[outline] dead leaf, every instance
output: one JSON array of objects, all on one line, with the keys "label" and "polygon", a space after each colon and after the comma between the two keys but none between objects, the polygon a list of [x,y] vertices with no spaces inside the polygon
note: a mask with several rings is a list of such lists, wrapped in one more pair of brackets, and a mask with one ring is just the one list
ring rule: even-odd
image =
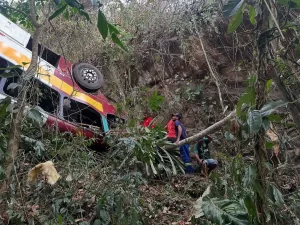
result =
[{"label": "dead leaf", "polygon": [[280,151],[278,139],[278,135],[272,130],[274,129],[270,129],[265,133],[268,135],[272,142],[274,142],[273,151],[275,156],[278,157],[279,151]]},{"label": "dead leaf", "polygon": [[27,181],[30,183],[32,183],[36,181],[38,175],[41,174],[47,181],[50,185],[54,185],[60,177],[60,176],[57,172],[52,161],[46,161],[48,162],[40,163],[30,170],[28,174]]},{"label": "dead leaf", "polygon": [[73,180],[71,175],[69,174],[66,178],[67,183],[68,182],[71,182]]},{"label": "dead leaf", "polygon": [[163,213],[166,214],[168,212],[169,208],[168,207],[164,207],[163,209]]}]

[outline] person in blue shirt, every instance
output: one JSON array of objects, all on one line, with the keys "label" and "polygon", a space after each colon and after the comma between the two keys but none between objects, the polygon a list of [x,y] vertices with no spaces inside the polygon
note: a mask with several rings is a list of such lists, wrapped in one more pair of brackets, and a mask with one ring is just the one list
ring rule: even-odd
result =
[{"label": "person in blue shirt", "polygon": [[[186,131],[186,130],[182,123],[181,124],[182,114],[181,113],[171,114],[176,117],[175,126],[176,138],[176,142],[175,142],[178,146],[179,141],[183,140],[187,138]],[[193,173],[194,171],[194,170],[191,164],[189,149],[189,144],[185,144],[181,146],[180,147],[180,156],[185,165],[185,172],[188,173]]]}]

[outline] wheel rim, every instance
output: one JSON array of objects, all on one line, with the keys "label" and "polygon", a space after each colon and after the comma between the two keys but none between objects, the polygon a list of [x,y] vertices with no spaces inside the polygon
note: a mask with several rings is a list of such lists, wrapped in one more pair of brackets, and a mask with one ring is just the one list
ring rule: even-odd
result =
[{"label": "wheel rim", "polygon": [[81,73],[81,75],[84,81],[88,82],[89,83],[93,83],[97,82],[99,78],[98,77],[97,72],[92,69],[83,69]]}]

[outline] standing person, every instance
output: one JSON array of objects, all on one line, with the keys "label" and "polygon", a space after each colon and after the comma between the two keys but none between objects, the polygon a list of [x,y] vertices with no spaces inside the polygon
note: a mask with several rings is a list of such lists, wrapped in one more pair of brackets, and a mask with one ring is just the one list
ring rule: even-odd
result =
[{"label": "standing person", "polygon": [[176,137],[175,124],[176,118],[173,114],[171,118],[171,119],[164,128],[167,130],[167,140],[172,143],[175,143],[176,141]]},{"label": "standing person", "polygon": [[199,139],[194,148],[194,153],[197,160],[198,164],[200,167],[202,173],[207,177],[211,172],[213,170],[217,167],[217,161],[211,158],[210,152],[208,146],[209,143],[211,143],[212,139],[210,136],[206,136],[200,139]]},{"label": "standing person", "polygon": [[[176,141],[175,143],[178,144],[179,142],[179,141],[183,140],[187,137],[185,128],[181,122],[182,116],[182,114],[180,113],[175,113],[177,114],[172,114],[176,119],[175,123]],[[185,165],[185,172],[188,173],[193,173],[194,171],[193,166],[192,168],[189,151],[189,145],[187,144],[183,144],[185,145],[180,146],[180,154],[181,158]]]}]

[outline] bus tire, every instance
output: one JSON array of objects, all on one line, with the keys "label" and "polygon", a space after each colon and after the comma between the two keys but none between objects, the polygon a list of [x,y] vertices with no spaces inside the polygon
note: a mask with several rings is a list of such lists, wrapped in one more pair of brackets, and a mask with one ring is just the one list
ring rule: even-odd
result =
[{"label": "bus tire", "polygon": [[86,63],[79,63],[74,66],[73,71],[73,76],[75,80],[78,84],[81,87],[85,90],[89,92],[94,92],[100,89],[104,82],[102,73],[94,66]]}]

